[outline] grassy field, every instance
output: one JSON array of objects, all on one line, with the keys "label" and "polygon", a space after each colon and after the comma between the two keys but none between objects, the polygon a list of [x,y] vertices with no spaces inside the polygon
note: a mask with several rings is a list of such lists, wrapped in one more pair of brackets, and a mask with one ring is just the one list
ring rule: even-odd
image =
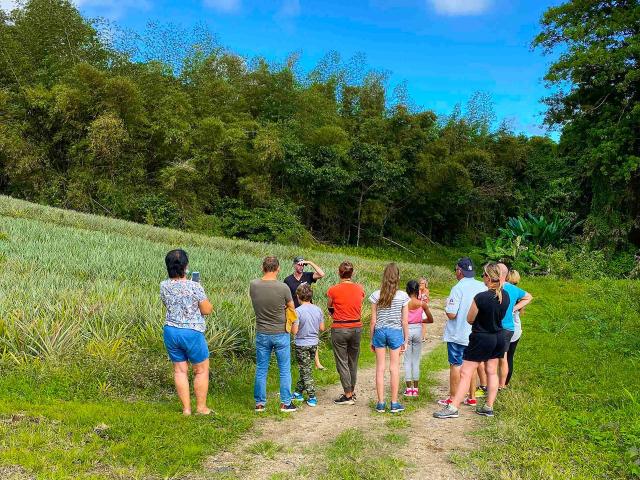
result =
[{"label": "grassy field", "polygon": [[[176,476],[199,469],[203,458],[231,441],[252,425],[253,339],[253,315],[248,294],[248,281],[260,275],[261,257],[273,253],[281,258],[286,276],[290,258],[301,253],[323,267],[329,275],[315,289],[318,304],[324,307],[324,293],[337,279],[336,268],[346,255],[332,251],[317,252],[290,247],[206,237],[44,207],[0,197],[0,242],[2,270],[0,281],[0,465],[15,469],[17,464],[41,478],[139,478],[153,475]],[[179,246],[190,253],[191,269],[202,272],[203,284],[216,309],[208,322],[207,336],[212,354],[211,406],[219,413],[214,419],[179,417],[180,408],[173,391],[171,369],[162,345],[163,310],[158,295],[158,283],[165,278],[164,253]],[[370,292],[377,287],[385,261],[348,255],[356,266],[356,278]],[[449,269],[401,262],[403,281],[426,273],[435,288],[445,288],[452,274]],[[317,374],[320,385],[337,382],[330,350],[326,346],[321,354],[329,370]],[[270,382],[270,414],[277,415],[274,376]],[[363,349],[363,365],[372,360],[368,349]]]},{"label": "grassy field", "polygon": [[[202,236],[58,210],[0,197],[0,472],[0,477],[52,479],[77,478],[173,478],[200,471],[203,460],[252,426],[253,318],[247,291],[249,280],[260,274],[260,259],[268,253],[280,256],[286,269],[289,258],[300,253],[320,264],[329,275],[316,286],[317,303],[324,308],[324,291],[336,281],[336,266],[346,257],[356,263],[357,277],[369,293],[377,287],[385,260],[374,260],[372,251],[356,252],[324,248],[319,251]],[[568,282],[546,279],[525,279],[522,285],[536,297],[523,316],[524,333],[516,357],[516,370],[510,390],[500,396],[495,408],[499,415],[477,434],[478,450],[470,456],[456,459],[472,476],[494,479],[615,479],[640,477],[640,285],[639,281]],[[218,413],[214,418],[182,418],[160,336],[163,316],[157,285],[165,276],[163,259],[167,249],[185,247],[191,256],[192,269],[198,269],[216,310],[209,321],[207,334],[213,356],[210,403]],[[363,439],[356,430],[342,433],[329,448],[322,470],[331,479],[332,472],[347,471],[350,478],[377,478],[401,467],[400,455],[385,456],[381,461],[369,455],[367,445],[403,448],[402,418],[392,420],[385,438]],[[427,274],[434,294],[445,295],[453,281],[452,269],[405,262],[400,264],[404,279]],[[322,354],[329,371],[316,373],[319,385],[337,383],[331,352],[325,344]],[[427,358],[426,372],[445,364],[441,349]],[[276,415],[276,382],[270,377],[270,415]],[[433,254],[446,264],[455,256],[448,252]],[[355,470],[346,467],[354,455],[362,461]],[[373,361],[368,349],[363,349],[362,364]],[[272,446],[264,445],[265,455],[274,454]],[[431,408],[421,402],[413,407]]]},{"label": "grassy field", "polygon": [[532,280],[522,285],[535,296],[522,319],[524,332],[516,353],[515,372],[509,392],[499,396],[496,408],[499,415],[478,438],[483,448],[463,463],[475,474],[492,479],[619,479],[640,477],[640,289],[639,281],[567,282],[547,280]]}]

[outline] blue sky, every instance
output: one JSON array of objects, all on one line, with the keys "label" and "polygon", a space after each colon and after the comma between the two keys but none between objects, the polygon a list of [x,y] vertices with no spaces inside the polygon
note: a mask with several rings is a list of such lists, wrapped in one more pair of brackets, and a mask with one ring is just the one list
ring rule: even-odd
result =
[{"label": "blue sky", "polygon": [[[441,113],[449,113],[457,102],[464,104],[474,91],[487,91],[493,96],[498,119],[511,119],[516,130],[531,134],[541,134],[543,106],[539,101],[546,93],[542,80],[550,59],[543,57],[539,51],[531,51],[529,45],[537,30],[541,13],[561,0],[371,0],[343,1],[275,0],[270,2],[245,0],[75,0],[81,11],[88,16],[105,16],[116,20],[120,25],[141,31],[148,21],[173,22],[185,27],[204,21],[224,46],[247,57],[261,55],[273,60],[284,60],[291,52],[300,51],[302,68],[311,68],[327,51],[336,50],[346,59],[359,52],[364,53],[371,68],[390,70],[390,86],[406,80],[410,95],[417,105]],[[12,0],[0,0],[0,5],[7,6]]]}]

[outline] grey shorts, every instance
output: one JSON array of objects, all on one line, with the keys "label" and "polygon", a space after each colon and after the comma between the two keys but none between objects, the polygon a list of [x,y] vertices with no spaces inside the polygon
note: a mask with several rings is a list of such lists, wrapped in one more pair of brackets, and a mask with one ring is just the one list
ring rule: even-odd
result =
[{"label": "grey shorts", "polygon": [[503,354],[508,352],[512,337],[513,337],[515,332],[510,330],[504,329],[503,332],[505,340],[505,348]]}]

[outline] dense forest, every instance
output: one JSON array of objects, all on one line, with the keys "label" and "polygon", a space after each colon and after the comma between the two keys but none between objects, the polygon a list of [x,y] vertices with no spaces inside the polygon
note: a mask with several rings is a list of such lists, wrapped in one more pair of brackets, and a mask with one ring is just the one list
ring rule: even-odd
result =
[{"label": "dense forest", "polygon": [[[597,249],[605,260],[618,259],[621,274],[633,269],[633,252],[640,243],[640,64],[640,8],[637,1],[570,1],[546,11],[533,47],[554,57],[545,80],[550,84],[546,123],[561,130],[559,144],[548,138],[515,133],[507,122],[494,117],[491,98],[480,91],[445,117],[414,106],[403,83],[390,90],[388,74],[368,67],[363,56],[346,59],[331,51],[312,70],[304,72],[295,53],[279,64],[262,58],[247,59],[222,46],[204,26],[189,32],[174,26],[150,24],[144,32],[126,32],[105,21],[85,19],[68,0],[29,0],[10,12],[0,12],[0,192],[45,204],[211,234],[288,243],[322,242],[345,245],[376,245],[389,238],[409,246],[430,241],[451,245],[478,245],[501,234],[503,243],[487,245],[488,251],[521,250],[520,244],[502,230],[511,216],[531,222],[541,217],[566,224],[564,241],[585,256]],[[563,259],[571,263],[571,253],[564,253]]]}]

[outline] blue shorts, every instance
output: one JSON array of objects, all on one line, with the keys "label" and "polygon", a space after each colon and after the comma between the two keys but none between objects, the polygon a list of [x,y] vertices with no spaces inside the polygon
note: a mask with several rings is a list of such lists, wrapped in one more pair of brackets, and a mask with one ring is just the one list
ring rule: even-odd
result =
[{"label": "blue shorts", "polygon": [[401,347],[404,343],[404,334],[402,329],[382,328],[378,329],[374,329],[374,334],[372,339],[372,343],[375,348],[383,348],[388,347],[392,350],[395,350]]},{"label": "blue shorts", "polygon": [[165,325],[163,329],[163,337],[165,346],[169,357],[172,362],[181,362],[188,361],[193,364],[201,363],[209,358],[209,349],[204,334],[195,330],[186,328],[179,328]]},{"label": "blue shorts", "polygon": [[463,362],[463,354],[467,346],[451,342],[448,342],[447,345],[448,356],[448,360],[450,365],[460,366]]}]

